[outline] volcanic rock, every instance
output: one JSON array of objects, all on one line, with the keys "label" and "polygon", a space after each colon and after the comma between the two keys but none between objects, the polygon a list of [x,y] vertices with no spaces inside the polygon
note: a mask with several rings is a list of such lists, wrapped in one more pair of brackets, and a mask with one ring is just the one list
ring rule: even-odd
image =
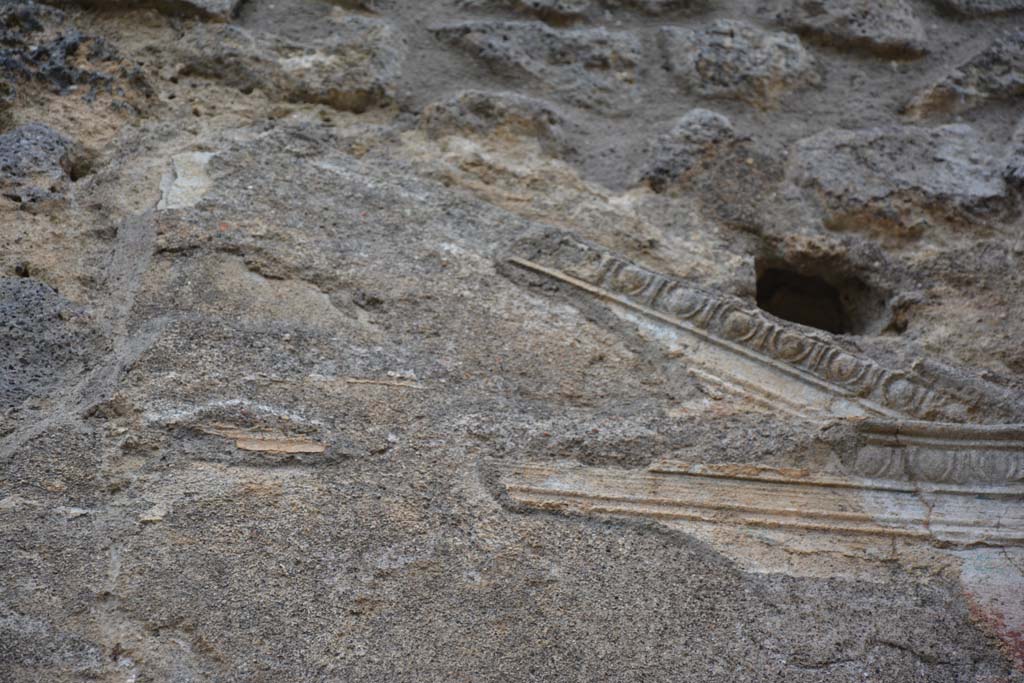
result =
[{"label": "volcanic rock", "polygon": [[835,230],[870,230],[901,236],[920,236],[934,224],[954,225],[958,231],[984,226],[986,219],[997,216],[1007,208],[1008,196],[1000,165],[970,126],[958,124],[932,128],[907,126],[854,130],[828,130],[805,139],[796,144],[789,171],[792,182],[809,190],[822,207],[825,223]]},{"label": "volcanic rock", "polygon": [[917,94],[907,106],[906,111],[909,115],[920,118],[933,115],[945,115],[961,113],[980,106],[990,101],[1013,101],[1024,97],[1024,31],[1016,31],[1001,36],[984,49]]},{"label": "volcanic rock", "polygon": [[0,196],[25,208],[32,208],[41,203],[62,198],[69,184],[76,154],[76,146],[73,141],[42,124],[28,124],[0,136]]},{"label": "volcanic rock", "polygon": [[926,52],[926,38],[924,29],[910,5],[904,0],[860,0],[853,2],[842,0],[794,0],[783,15],[782,21],[785,25],[809,40],[826,45],[854,48],[882,56],[920,56]]},{"label": "volcanic rock", "polygon": [[764,31],[746,22],[734,20],[719,20],[702,29],[665,28],[660,31],[660,41],[667,68],[675,81],[683,91],[709,97],[737,99],[759,107],[771,107],[788,92],[816,84],[820,81],[814,60],[795,35]]},{"label": "volcanic rock", "polygon": [[677,182],[713,152],[717,146],[733,140],[735,135],[731,122],[723,115],[704,109],[694,109],[683,116],[675,123],[670,131],[657,139],[652,166],[644,173],[644,178],[655,191],[662,192],[671,184]]},{"label": "volcanic rock", "polygon": [[350,15],[337,23],[329,41],[313,46],[301,45],[271,34],[253,33],[236,26],[198,25],[189,32],[180,47],[181,73],[215,79],[247,93],[259,88],[275,99],[324,104],[340,110],[361,111],[390,103],[405,54],[404,39],[391,25],[379,20]]},{"label": "volcanic rock", "polygon": [[152,8],[171,15],[195,16],[223,21],[228,21],[233,18],[244,0],[41,0],[56,5],[76,5],[84,8],[105,11],[127,11]]},{"label": "volcanic rock", "polygon": [[631,34],[603,29],[553,29],[540,22],[462,22],[434,30],[440,40],[458,47],[489,65],[500,75],[513,80],[526,80],[581,107],[611,111],[627,106],[634,91],[641,57],[640,42]]},{"label": "volcanic rock", "polygon": [[932,0],[932,2],[940,8],[961,15],[971,17],[990,16],[1018,12],[1024,10],[1024,0]]}]

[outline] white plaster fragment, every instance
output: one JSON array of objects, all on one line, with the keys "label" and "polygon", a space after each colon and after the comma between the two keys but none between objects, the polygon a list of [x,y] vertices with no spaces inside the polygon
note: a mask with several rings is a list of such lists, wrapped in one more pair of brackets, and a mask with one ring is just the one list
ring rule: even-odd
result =
[{"label": "white plaster fragment", "polygon": [[171,167],[161,181],[162,198],[156,207],[161,210],[186,208],[196,205],[212,186],[212,182],[207,172],[207,166],[214,153],[206,152],[190,152],[174,155],[171,160]]}]

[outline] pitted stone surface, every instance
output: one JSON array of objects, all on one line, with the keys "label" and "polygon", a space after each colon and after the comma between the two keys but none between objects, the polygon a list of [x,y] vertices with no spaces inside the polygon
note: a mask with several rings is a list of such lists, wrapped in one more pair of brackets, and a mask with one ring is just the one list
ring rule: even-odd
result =
[{"label": "pitted stone surface", "polygon": [[68,188],[75,154],[75,142],[42,124],[28,124],[0,136],[0,196],[26,209],[48,201],[61,199]]},{"label": "pitted stone surface", "polygon": [[509,8],[522,13],[531,14],[550,23],[559,23],[575,21],[595,15],[605,10],[617,9],[634,10],[650,15],[660,15],[676,11],[692,9],[701,3],[692,0],[460,0],[461,7],[471,8]]},{"label": "pitted stone surface", "polygon": [[593,5],[592,0],[461,0],[461,6],[468,8],[509,8],[525,14],[531,14],[544,20],[556,22],[572,21],[581,19]]},{"label": "pitted stone surface", "polygon": [[0,64],[3,68],[0,74],[0,103],[11,104],[20,88],[41,85],[45,90],[66,95],[76,90],[82,90],[86,98],[95,99],[100,93],[114,96],[127,106],[133,95],[145,97],[150,93],[149,85],[139,68],[125,64],[110,42],[101,37],[84,34],[58,9],[19,0],[0,5]]},{"label": "pitted stone surface", "polygon": [[627,106],[636,80],[641,57],[640,42],[631,34],[603,29],[554,29],[536,22],[466,22],[434,29],[438,38],[458,47],[491,66],[498,75],[513,79],[525,78],[541,85],[552,93],[580,106],[600,110],[614,110]]},{"label": "pitted stone surface", "polygon": [[234,17],[243,0],[42,0],[51,4],[60,5],[76,5],[88,9],[97,9],[103,11],[127,11],[152,8],[171,15],[195,16],[226,21]]},{"label": "pitted stone surface", "polygon": [[325,104],[336,109],[360,112],[372,107],[386,105],[394,95],[394,84],[400,73],[406,50],[402,35],[385,21],[355,16],[350,16],[334,23],[329,38],[315,45],[301,45],[271,34],[253,33],[236,26],[196,25],[186,36],[180,48],[181,73],[219,80],[246,93],[259,89],[272,97],[292,101]]},{"label": "pitted stone surface", "polygon": [[565,119],[556,109],[546,102],[537,99],[498,93],[475,91],[463,91],[448,99],[432,104],[424,110],[421,124],[431,137],[438,138],[456,134],[486,137],[503,134],[536,139],[547,151],[557,156],[567,156],[573,152],[566,133],[578,130],[578,125]]},{"label": "pitted stone surface", "polygon": [[910,4],[902,0],[793,0],[783,16],[784,24],[813,41],[837,47],[849,47],[884,56],[918,56],[926,52],[926,38],[924,29]]},{"label": "pitted stone surface", "polygon": [[[3,372],[0,382],[0,407],[5,413],[32,399],[38,400],[49,397],[61,382],[74,381],[76,374],[85,369],[92,341],[88,324],[83,314],[50,287],[30,278],[0,278],[0,355]],[[0,427],[9,426],[4,420]]]},{"label": "pitted stone surface", "polygon": [[735,132],[728,118],[715,112],[704,109],[694,109],[682,116],[667,133],[658,138],[654,146],[654,157],[652,165],[644,174],[644,178],[654,190],[660,192],[665,190],[672,184],[676,183],[705,159],[713,154],[716,147],[735,139]]},{"label": "pitted stone surface", "polygon": [[932,0],[933,4],[942,9],[966,16],[971,17],[987,16],[1013,13],[1024,11],[1024,0]]},{"label": "pitted stone surface", "polygon": [[685,10],[703,9],[700,0],[604,0],[605,6],[611,8],[633,8],[651,15],[660,15]]},{"label": "pitted stone surface", "polygon": [[821,203],[826,224],[837,230],[876,230],[902,236],[919,236],[935,224],[949,224],[960,230],[968,230],[1001,212],[1008,205],[1007,189],[999,163],[970,126],[959,124],[929,129],[911,126],[849,131],[826,131],[801,141],[796,147],[790,170],[792,180],[800,186],[810,189]]},{"label": "pitted stone surface", "polygon": [[1018,101],[1024,98],[1024,30],[1019,30],[1000,36],[990,45],[914,96],[908,105],[907,112],[914,116],[948,115],[967,111],[989,102]]},{"label": "pitted stone surface", "polygon": [[677,84],[685,91],[711,97],[738,99],[760,107],[770,107],[788,92],[817,84],[820,79],[813,56],[805,49],[798,38],[791,34],[765,31],[743,21],[719,20],[702,29],[664,28],[659,37],[667,67]]}]

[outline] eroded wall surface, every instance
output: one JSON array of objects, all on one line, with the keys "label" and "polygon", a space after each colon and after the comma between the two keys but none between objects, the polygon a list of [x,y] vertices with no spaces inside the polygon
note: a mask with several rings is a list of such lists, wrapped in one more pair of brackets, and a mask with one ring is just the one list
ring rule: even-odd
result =
[{"label": "eroded wall surface", "polygon": [[6,0],[0,13],[0,681],[1024,681],[1024,3],[1017,0],[75,0],[45,4]]}]

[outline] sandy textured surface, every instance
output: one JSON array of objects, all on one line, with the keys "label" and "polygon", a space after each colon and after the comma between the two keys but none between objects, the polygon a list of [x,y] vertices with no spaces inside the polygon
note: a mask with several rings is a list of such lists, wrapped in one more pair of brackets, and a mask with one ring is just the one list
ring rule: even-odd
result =
[{"label": "sandy textured surface", "polygon": [[3,2],[0,20],[0,681],[695,681],[1024,682],[1024,4],[1015,0],[222,0]]}]

